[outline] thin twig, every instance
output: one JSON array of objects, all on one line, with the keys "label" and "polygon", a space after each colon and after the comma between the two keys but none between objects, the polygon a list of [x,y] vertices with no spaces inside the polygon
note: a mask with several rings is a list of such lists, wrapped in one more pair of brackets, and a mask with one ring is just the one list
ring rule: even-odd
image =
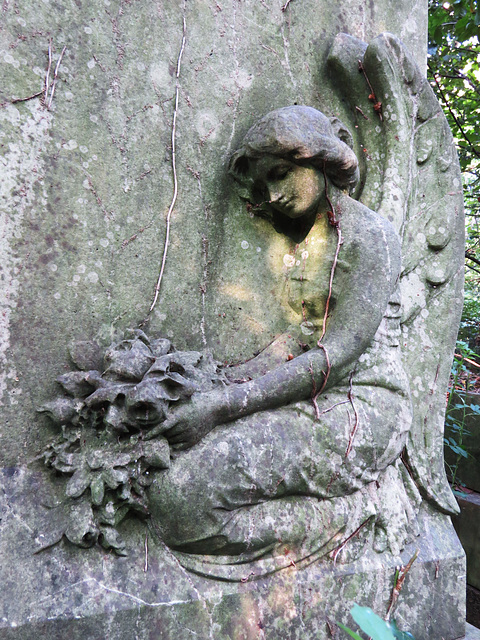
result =
[{"label": "thin twig", "polygon": [[268,51],[272,52],[274,54],[278,57],[279,55],[272,47],[262,44],[261,43],[261,47]]},{"label": "thin twig", "polygon": [[[321,371],[324,375],[322,384],[317,393],[316,388],[316,384],[314,379],[313,381],[312,400],[315,410],[316,415],[316,419],[320,419],[320,414],[317,401],[318,396],[321,394],[326,386],[331,370],[331,365],[329,357],[328,352],[325,346],[319,342],[318,347],[323,350],[324,354],[325,354],[327,367],[325,372]],[[312,376],[313,378],[313,371]]]},{"label": "thin twig", "polygon": [[460,354],[454,353],[455,357],[463,358],[462,359],[462,361],[464,361],[478,368],[480,368],[480,365],[476,362],[468,358],[460,356],[462,355]]},{"label": "thin twig", "polygon": [[52,103],[55,91],[58,75],[59,68],[65,52],[66,50],[66,46],[64,46],[62,50],[56,65],[55,67],[53,79],[52,87],[49,100],[47,109],[50,110]]},{"label": "thin twig", "polygon": [[317,388],[312,366],[310,363],[309,369],[308,369],[310,373],[312,381],[312,403],[313,403],[316,417],[317,421],[319,419],[321,414],[320,413],[317,401],[318,394],[317,393]]},{"label": "thin twig", "polygon": [[358,60],[358,67],[360,72],[362,72],[367,83],[370,91],[369,100],[373,102],[373,107],[375,111],[378,115],[381,121],[383,121],[382,108],[382,103],[376,98],[375,92],[366,72],[365,68],[361,60]]},{"label": "thin twig", "polygon": [[468,82],[475,92],[480,95],[480,88],[470,77],[458,70],[456,70],[458,75],[452,75],[440,73],[436,74],[443,78],[456,79]]},{"label": "thin twig", "polygon": [[440,370],[440,363],[438,363],[433,383],[431,388],[429,392],[430,395],[434,395],[433,394],[435,390],[438,379],[439,374]]},{"label": "thin twig", "polygon": [[16,98],[11,100],[11,104],[17,104],[15,103],[25,102],[35,98],[41,95],[43,95],[44,91],[43,88],[42,90],[34,94],[24,98]]},{"label": "thin twig", "polygon": [[161,266],[160,271],[154,292],[154,299],[149,309],[148,316],[152,312],[157,302],[163,277],[166,261],[169,242],[171,216],[176,202],[178,191],[178,184],[176,166],[176,125],[178,109],[180,88],[180,84],[179,80],[180,74],[182,57],[184,52],[186,41],[186,29],[185,6],[185,0],[184,1],[183,24],[183,32],[181,46],[177,61],[176,76],[175,102],[173,115],[171,139],[172,153],[172,165],[174,188],[172,200],[167,214],[166,223],[166,234]]},{"label": "thin twig", "polygon": [[341,553],[349,541],[359,534],[362,529],[370,522],[370,518],[362,523],[353,533],[349,536],[336,548],[331,552],[334,565],[335,565],[339,554]]},{"label": "thin twig", "polygon": [[335,637],[335,628],[327,616],[325,619],[328,630],[332,639],[333,638]]},{"label": "thin twig", "polygon": [[399,595],[404,583],[405,579],[413,564],[417,558],[419,554],[418,548],[406,566],[401,568],[395,575],[395,583],[393,587],[390,601],[385,620],[388,621],[390,617],[392,611],[398,599]]},{"label": "thin twig", "polygon": [[281,6],[281,11],[284,12],[285,12],[287,8],[291,1],[292,0],[286,0],[286,1],[282,7]]},{"label": "thin twig", "polygon": [[338,406],[345,404],[347,404],[350,402],[347,398],[347,400],[341,401],[336,403],[327,409],[324,410],[320,412],[320,415],[324,414],[329,412]]},{"label": "thin twig", "polygon": [[329,286],[329,290],[325,307],[325,310],[323,319],[322,332],[319,342],[322,341],[326,331],[326,325],[332,293],[333,284],[333,280],[338,260],[339,251],[343,242],[339,219],[337,219],[334,207],[328,193],[328,182],[326,172],[325,164],[324,162],[323,170],[325,186],[325,197],[330,210],[327,214],[331,226],[335,227],[337,234],[337,244],[333,262],[330,274]]},{"label": "thin twig", "polygon": [[327,213],[329,224],[335,228],[337,232],[337,244],[330,274],[329,285],[329,290],[325,307],[321,336],[317,343],[318,348],[322,349],[326,357],[327,370],[324,374],[323,382],[319,390],[316,392],[316,384],[313,385],[312,394],[312,401],[315,409],[316,419],[320,418],[320,413],[317,401],[318,396],[322,393],[326,386],[331,370],[331,365],[327,349],[322,343],[326,330],[326,325],[332,293],[333,285],[333,280],[335,273],[340,249],[343,242],[339,219],[336,216],[335,209],[328,193],[328,181],[326,173],[325,162],[323,168],[325,188],[325,196],[329,209]]},{"label": "thin twig", "polygon": [[345,454],[345,458],[347,458],[351,451],[355,435],[358,428],[359,420],[359,416],[353,401],[353,377],[355,372],[355,368],[350,374],[349,389],[347,396],[349,402],[350,402],[352,409],[354,413],[355,419],[354,425],[350,433],[348,445]]},{"label": "thin twig", "polygon": [[362,109],[360,107],[356,106],[355,105],[355,109],[362,115],[365,120],[369,120],[368,116],[366,116]]},{"label": "thin twig", "polygon": [[466,264],[465,267],[472,271],[476,272],[476,273],[480,274],[480,270],[479,270],[475,268],[470,265]]},{"label": "thin twig", "polygon": [[474,256],[468,251],[465,252],[465,257],[480,266],[480,260],[478,259]]}]

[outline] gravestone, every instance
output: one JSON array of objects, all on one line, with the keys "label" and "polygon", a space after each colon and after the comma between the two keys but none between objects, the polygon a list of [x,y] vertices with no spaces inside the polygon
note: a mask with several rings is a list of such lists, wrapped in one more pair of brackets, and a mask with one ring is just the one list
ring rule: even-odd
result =
[{"label": "gravestone", "polygon": [[[65,7],[48,0],[24,6],[5,1],[0,35],[4,74],[1,98],[2,191],[1,440],[0,530],[1,638],[189,638],[329,638],[338,620],[352,626],[348,611],[355,601],[385,616],[390,609],[399,626],[420,640],[435,637],[451,640],[464,636],[465,560],[448,516],[457,509],[444,478],[441,457],[444,395],[461,305],[462,220],[459,172],[442,116],[422,74],[425,68],[426,3],[352,0],[336,4],[304,0],[223,2],[214,0],[74,2]],[[316,206],[324,205],[314,235],[293,225],[292,203],[254,191],[264,177],[258,164],[268,152],[262,130],[277,142],[292,136],[334,141],[352,168],[346,183],[328,158],[289,147],[289,171],[308,168]],[[184,452],[174,406],[195,407],[200,394],[230,399],[210,434]],[[309,448],[293,451],[288,432],[317,428],[319,462],[339,467],[321,488],[282,490],[289,468],[308,476]],[[241,482],[227,483],[245,456],[244,470],[269,468],[261,434],[275,431],[285,455],[260,497],[250,498],[259,487],[242,486],[242,505],[228,503]],[[229,527],[209,534],[202,500],[221,484],[226,487],[214,514],[235,514]],[[314,298],[291,293],[294,286],[307,290],[309,255],[328,284],[320,313]],[[245,407],[267,377],[266,391],[252,410],[232,409],[233,393],[251,389]],[[347,437],[340,456],[331,442],[338,416]],[[391,430],[384,461],[368,440]],[[346,327],[343,357],[337,357],[332,326]],[[382,334],[394,359],[375,360]],[[307,372],[311,389],[307,395],[291,386]],[[392,590],[398,565],[405,579],[398,598]],[[162,433],[164,416],[173,432]],[[269,374],[285,371],[286,382]],[[301,467],[288,466],[303,455]],[[347,300],[341,290],[359,294]]]}]

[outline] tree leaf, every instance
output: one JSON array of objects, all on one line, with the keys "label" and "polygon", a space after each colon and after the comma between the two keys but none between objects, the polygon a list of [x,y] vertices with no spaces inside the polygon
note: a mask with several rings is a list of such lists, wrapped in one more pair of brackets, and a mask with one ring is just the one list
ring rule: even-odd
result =
[{"label": "tree leaf", "polygon": [[351,637],[355,640],[364,640],[358,634],[346,626],[339,622],[335,623]]},{"label": "tree leaf", "polygon": [[412,634],[408,633],[410,632],[400,631],[398,628],[395,621],[392,621],[390,624],[391,629],[396,640],[415,640]]},{"label": "tree leaf", "polygon": [[350,612],[353,618],[363,631],[373,639],[371,640],[395,640],[395,638],[388,623],[386,622],[376,614],[368,607],[362,607],[356,604],[355,603]]}]

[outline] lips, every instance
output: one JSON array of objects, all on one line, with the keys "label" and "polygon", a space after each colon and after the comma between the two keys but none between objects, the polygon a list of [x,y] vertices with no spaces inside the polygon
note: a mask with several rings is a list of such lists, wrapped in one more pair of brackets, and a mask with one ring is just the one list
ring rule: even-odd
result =
[{"label": "lips", "polygon": [[293,198],[294,197],[288,198],[281,197],[275,204],[278,206],[280,206],[283,208],[287,208],[291,205]]}]

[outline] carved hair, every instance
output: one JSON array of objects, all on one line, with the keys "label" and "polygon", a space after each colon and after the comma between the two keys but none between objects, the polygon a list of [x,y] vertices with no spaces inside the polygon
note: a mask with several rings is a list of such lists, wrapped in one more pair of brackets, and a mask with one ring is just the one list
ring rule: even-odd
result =
[{"label": "carved hair", "polygon": [[337,118],[330,119],[316,109],[305,106],[291,106],[275,110],[267,114],[249,129],[244,139],[242,147],[233,154],[230,161],[229,170],[235,180],[249,188],[254,185],[249,184],[248,175],[250,160],[254,160],[266,154],[282,157],[298,164],[310,164],[325,172],[333,184],[342,189],[353,190],[359,178],[358,161],[351,147],[353,141],[349,132]]}]

